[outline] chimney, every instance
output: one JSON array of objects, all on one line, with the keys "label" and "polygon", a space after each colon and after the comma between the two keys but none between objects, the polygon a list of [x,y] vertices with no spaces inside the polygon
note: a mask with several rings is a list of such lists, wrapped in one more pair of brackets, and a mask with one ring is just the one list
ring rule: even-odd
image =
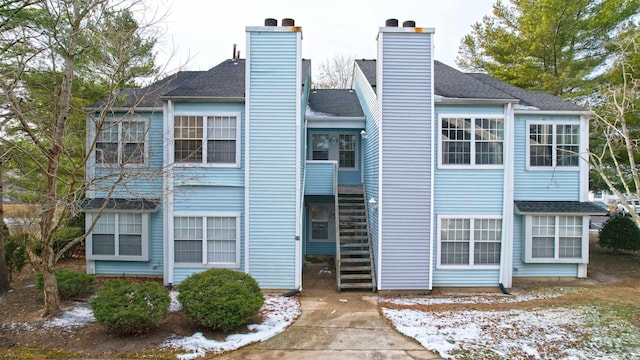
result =
[{"label": "chimney", "polygon": [[386,20],[385,25],[387,27],[398,27],[398,20],[396,19],[391,18]]},{"label": "chimney", "polygon": [[264,25],[267,26],[277,26],[277,20],[273,18],[266,18],[264,22]]},{"label": "chimney", "polygon": [[232,60],[235,61],[237,60],[236,53],[237,55],[236,50],[237,44],[234,43],[233,45],[233,49]]},{"label": "chimney", "polygon": [[403,27],[407,28],[407,27],[411,28],[415,28],[416,26],[416,25],[415,21],[409,20],[403,22]]},{"label": "chimney", "polygon": [[295,26],[295,22],[294,19],[290,18],[283,18],[282,21],[282,26]]}]

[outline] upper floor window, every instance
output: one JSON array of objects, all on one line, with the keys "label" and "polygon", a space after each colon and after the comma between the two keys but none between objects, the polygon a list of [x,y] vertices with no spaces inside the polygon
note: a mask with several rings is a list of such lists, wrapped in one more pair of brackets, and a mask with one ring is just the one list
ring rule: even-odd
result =
[{"label": "upper floor window", "polygon": [[97,134],[95,149],[95,160],[97,165],[145,165],[147,154],[146,144],[147,122],[142,120],[122,120],[120,121],[106,121],[96,130]]},{"label": "upper floor window", "polygon": [[577,167],[579,162],[580,128],[579,123],[545,123],[528,123],[528,135],[529,167]]},{"label": "upper floor window", "polygon": [[[149,213],[131,213],[125,212],[119,213],[103,212],[97,220],[93,229],[87,241],[88,251],[88,258],[95,260],[119,260],[142,261],[148,260],[149,255],[148,250],[149,244],[148,223]],[[90,215],[90,222],[92,217],[98,215]]]},{"label": "upper floor window", "polygon": [[588,240],[588,232],[585,225],[587,224],[582,216],[561,216],[546,215],[542,216],[526,216],[526,240],[525,254],[526,262],[534,263],[539,262],[543,263],[558,262],[580,263],[585,262],[588,256],[586,248]]},{"label": "upper floor window", "polygon": [[490,117],[442,117],[440,121],[441,138],[440,145],[441,155],[440,160],[440,164],[446,166],[466,165],[489,166],[502,166],[503,160],[504,123],[502,118]]},{"label": "upper floor window", "polygon": [[311,160],[336,160],[341,169],[356,169],[357,165],[358,151],[357,134],[317,133],[310,134],[311,142]]},{"label": "upper floor window", "polygon": [[500,264],[502,233],[502,220],[498,217],[492,217],[488,218],[482,217],[474,218],[447,216],[439,219],[439,233],[438,244],[439,252],[438,265],[445,267],[454,267],[487,266],[494,267]]},{"label": "upper floor window", "polygon": [[239,116],[204,116],[180,115],[174,117],[174,147],[175,163],[182,163],[211,164],[226,166],[239,166]]}]

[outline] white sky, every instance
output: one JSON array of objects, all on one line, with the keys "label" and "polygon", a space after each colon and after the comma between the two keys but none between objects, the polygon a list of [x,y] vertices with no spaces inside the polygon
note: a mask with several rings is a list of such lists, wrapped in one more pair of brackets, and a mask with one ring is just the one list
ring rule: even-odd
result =
[{"label": "white sky", "polygon": [[166,17],[160,26],[164,29],[158,49],[157,64],[161,66],[167,65],[166,71],[170,73],[179,70],[206,70],[231,57],[233,44],[237,44],[243,59],[246,53],[246,26],[263,26],[265,18],[276,18],[280,26],[282,18],[294,18],[296,26],[303,27],[302,56],[306,59],[311,59],[314,73],[321,63],[338,55],[344,55],[373,60],[376,56],[376,35],[388,18],[397,18],[401,27],[404,20],[414,20],[417,27],[435,27],[435,59],[454,67],[461,38],[471,30],[471,25],[491,13],[493,0],[262,0],[235,0],[217,1],[195,0],[164,0],[154,4],[160,13],[166,13]]}]

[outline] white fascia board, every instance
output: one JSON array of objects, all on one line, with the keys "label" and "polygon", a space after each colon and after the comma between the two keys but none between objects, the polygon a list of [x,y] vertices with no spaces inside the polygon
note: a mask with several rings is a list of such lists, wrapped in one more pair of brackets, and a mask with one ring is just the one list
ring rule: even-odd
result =
[{"label": "white fascia board", "polygon": [[434,95],[434,99],[436,103],[447,104],[505,104],[510,103],[514,104],[520,101],[517,99],[493,99],[471,98],[457,98],[445,97],[438,95]]},{"label": "white fascia board", "polygon": [[514,110],[514,113],[518,115],[581,115],[579,116],[593,115],[593,112],[589,111],[579,111],[561,110],[563,111],[557,110]]}]

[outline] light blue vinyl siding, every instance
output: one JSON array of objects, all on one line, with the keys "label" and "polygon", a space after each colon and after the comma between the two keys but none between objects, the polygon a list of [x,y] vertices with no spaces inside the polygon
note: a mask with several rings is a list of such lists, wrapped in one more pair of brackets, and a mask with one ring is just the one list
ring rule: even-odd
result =
[{"label": "light blue vinyl siding", "polygon": [[250,154],[248,159],[249,173],[248,193],[249,197],[249,273],[254,276],[262,288],[272,288],[285,289],[295,287],[296,196],[296,186],[301,180],[296,177],[296,171],[299,166],[296,149],[297,137],[301,135],[296,132],[296,122],[299,115],[296,102],[300,100],[300,86],[297,82],[297,72],[301,62],[298,52],[298,44],[300,33],[283,31],[267,32],[249,31],[248,36],[248,61],[247,76],[248,80],[247,97]]},{"label": "light blue vinyl siding", "polygon": [[161,207],[158,211],[150,214],[150,223],[149,244],[150,248],[149,257],[149,261],[95,261],[95,273],[103,275],[147,275],[158,276],[163,274],[163,266],[164,262],[163,257],[163,211]]},{"label": "light blue vinyl siding", "polygon": [[459,287],[482,286],[492,286],[490,287],[498,286],[499,280],[499,269],[493,270],[449,270],[435,269],[435,262],[434,260],[433,284],[434,288],[440,286],[445,287]]},{"label": "light blue vinyl siding", "polygon": [[541,264],[523,263],[524,255],[525,235],[524,222],[524,217],[519,215],[514,215],[514,222],[513,247],[513,277],[574,277],[578,276],[578,264],[553,264],[549,263]]},{"label": "light blue vinyl siding", "polygon": [[[139,113],[137,117],[150,119],[150,126],[147,134],[148,140],[148,161],[147,166],[139,168],[125,168],[124,172],[125,176],[122,180],[118,180],[121,170],[117,167],[109,167],[95,166],[93,169],[93,177],[97,179],[103,179],[93,186],[95,197],[107,197],[114,183],[119,182],[113,189],[110,197],[135,198],[157,198],[161,197],[162,191],[162,174],[163,150],[162,145],[163,133],[163,117],[161,111],[150,113],[151,112]],[[125,114],[116,113],[114,118],[118,118]]]},{"label": "light blue vinyl siding", "polygon": [[432,35],[428,33],[408,33],[384,32],[379,35],[382,39],[380,58],[376,65],[380,67],[382,82],[378,81],[378,93],[381,98],[381,142],[380,153],[381,161],[380,208],[381,214],[380,229],[382,252],[380,279],[380,290],[407,289],[428,289],[430,270],[431,200],[431,174],[432,156],[431,152],[432,102]]},{"label": "light blue vinyl siding", "polygon": [[305,195],[334,195],[334,162],[315,162],[307,163],[305,181]]},{"label": "light blue vinyl siding", "polygon": [[[486,215],[501,215],[503,211],[504,181],[504,169],[484,169],[476,167],[465,169],[449,169],[436,166],[434,183],[435,197],[434,205],[435,209],[434,216],[443,215],[465,215],[469,216]],[[433,286],[457,286],[461,287],[478,286],[496,286],[499,282],[499,269],[436,269],[439,255],[436,242],[432,260],[433,272]],[[477,115],[504,116],[504,105],[454,104],[436,104],[435,128],[439,129],[438,122],[441,116],[454,115]],[[440,132],[436,130],[435,139],[435,155],[433,159],[437,165],[440,154]],[[437,240],[438,225],[436,223],[433,235]]]},{"label": "light blue vinyl siding", "polygon": [[[182,186],[174,188],[174,213],[179,214],[187,214],[191,213],[201,215],[209,215],[236,213],[241,214],[240,223],[240,266],[234,270],[241,270],[244,265],[244,246],[245,242],[244,217],[244,187],[204,186]],[[178,284],[188,276],[192,274],[206,270],[205,268],[174,268],[174,284]]]},{"label": "light blue vinyl siding", "polygon": [[580,174],[577,168],[574,170],[557,169],[543,170],[526,170],[527,161],[526,154],[527,133],[526,128],[527,120],[539,121],[552,120],[579,120],[578,116],[556,116],[542,115],[538,116],[530,115],[516,115],[515,125],[514,164],[514,181],[515,187],[514,196],[515,200],[527,200],[556,201],[560,200],[571,201],[576,201],[580,200]]},{"label": "light blue vinyl siding", "polygon": [[[364,152],[364,163],[362,167],[364,174],[364,178],[367,202],[372,198],[379,199],[379,138],[380,116],[377,96],[360,69],[356,67],[353,84],[366,118],[365,127],[367,138],[362,140],[362,144],[361,148]],[[370,237],[376,274],[378,274],[379,259],[378,254],[379,245],[378,238],[378,212],[368,205],[368,210]]]}]

